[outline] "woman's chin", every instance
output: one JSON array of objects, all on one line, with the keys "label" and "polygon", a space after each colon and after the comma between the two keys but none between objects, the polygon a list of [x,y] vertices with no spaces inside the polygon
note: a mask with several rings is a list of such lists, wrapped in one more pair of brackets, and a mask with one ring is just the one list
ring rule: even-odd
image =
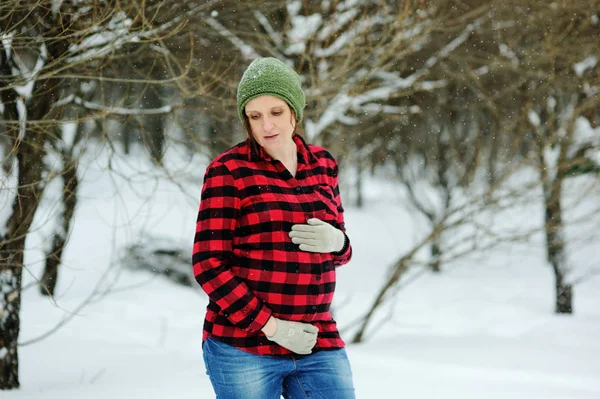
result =
[{"label": "woman's chin", "polygon": [[284,142],[281,137],[282,136],[276,136],[275,138],[271,139],[262,139],[261,144],[264,148],[269,149],[277,149],[283,147],[283,142]]}]

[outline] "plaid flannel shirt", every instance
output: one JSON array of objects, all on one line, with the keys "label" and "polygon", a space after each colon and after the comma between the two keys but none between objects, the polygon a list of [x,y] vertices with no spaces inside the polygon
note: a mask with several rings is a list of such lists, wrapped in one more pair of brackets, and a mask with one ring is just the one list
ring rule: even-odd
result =
[{"label": "plaid flannel shirt", "polygon": [[333,298],[336,279],[335,268],[348,262],[353,254],[347,235],[344,247],[339,253],[314,253],[302,251],[288,237],[292,225],[305,223],[309,218],[316,217],[345,232],[343,210],[338,187],[338,168],[335,159],[323,148],[307,144],[297,134],[294,138],[298,149],[298,166],[296,176],[292,176],[281,162],[273,159],[260,147],[254,151],[248,140],[237,145],[212,161],[205,173],[193,250],[193,271],[196,279],[209,298],[204,326],[203,340],[211,337],[250,353],[265,355],[288,355],[292,352],[268,340],[261,331],[271,315],[282,319],[310,323],[319,328],[317,343],[313,351],[345,347],[329,309]]}]

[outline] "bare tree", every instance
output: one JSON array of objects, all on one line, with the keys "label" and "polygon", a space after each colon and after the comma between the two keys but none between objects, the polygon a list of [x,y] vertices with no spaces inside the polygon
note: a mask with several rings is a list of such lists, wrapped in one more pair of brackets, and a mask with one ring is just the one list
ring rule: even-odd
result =
[{"label": "bare tree", "polygon": [[369,332],[368,328],[372,322],[375,315],[386,303],[393,301],[401,283],[407,272],[412,269],[420,268],[420,272],[413,273],[412,279],[416,279],[430,268],[430,259],[420,260],[417,254],[423,249],[430,245],[442,234],[455,236],[454,240],[446,240],[444,250],[438,258],[441,263],[448,263],[486,252],[503,244],[515,242],[522,242],[528,239],[540,230],[534,228],[500,233],[482,221],[484,214],[496,214],[515,207],[515,198],[522,198],[522,201],[527,201],[527,193],[536,188],[533,184],[515,189],[498,184],[468,195],[463,195],[462,201],[454,201],[442,219],[437,220],[417,241],[411,248],[390,265],[386,279],[367,312],[358,322],[357,330],[354,334],[352,341],[357,343],[363,341]]},{"label": "bare tree", "polygon": [[[25,266],[23,257],[25,242],[49,177],[45,160],[53,143],[58,143],[61,133],[61,126],[66,116],[65,111],[70,105],[87,110],[86,118],[92,120],[100,118],[112,107],[87,101],[77,95],[81,81],[91,78],[102,79],[97,71],[109,71],[110,59],[118,59],[118,53],[129,43],[143,40],[149,43],[158,41],[177,30],[178,21],[174,19],[164,23],[158,28],[150,28],[143,24],[142,12],[136,3],[118,6],[110,1],[10,1],[0,3],[0,35],[4,45],[0,50],[0,100],[2,105],[3,135],[8,144],[6,182],[16,182],[7,188],[12,194],[12,212],[3,215],[0,225],[0,373],[0,389],[11,389],[19,387],[17,341],[20,327],[21,275]],[[77,179],[74,155],[68,147],[56,147],[63,159],[64,199],[68,206],[63,215],[62,233],[57,236],[49,258],[49,266],[44,278],[46,285],[55,283],[55,275],[74,206]]]},{"label": "bare tree", "polygon": [[520,123],[517,127],[516,134],[529,136],[528,161],[537,169],[543,194],[544,220],[547,260],[555,274],[555,313],[573,313],[573,303],[572,264],[567,257],[563,197],[563,186],[566,179],[584,174],[600,174],[600,167],[591,156],[600,151],[600,138],[588,136],[577,122],[584,120],[593,121],[600,104],[599,88],[600,84],[600,49],[597,44],[598,22],[594,22],[592,10],[599,9],[600,1],[555,2],[550,8],[533,0],[512,5],[499,9],[502,16],[510,12],[510,7],[521,7],[527,10],[527,23],[520,18],[513,27],[499,33],[504,43],[503,54],[512,57],[513,80],[519,84],[512,97],[521,106]]},{"label": "bare tree", "polygon": [[[135,120],[140,132],[139,140],[146,143],[152,157],[159,162],[167,139],[166,121],[176,120],[179,112],[198,107],[208,114],[215,110],[222,111],[224,104],[234,104],[231,83],[239,73],[236,62],[239,57],[237,43],[214,17],[219,14],[234,25],[238,15],[235,10],[248,12],[256,7],[231,0],[196,3],[185,0],[173,1],[167,8],[161,0],[150,0],[145,2],[102,0],[26,1],[8,0],[0,3],[0,35],[3,45],[0,49],[0,110],[5,173],[2,200],[11,205],[11,212],[0,213],[0,310],[0,390],[19,387],[17,345],[21,291],[21,274],[24,267],[23,250],[38,206],[50,179],[60,177],[63,182],[62,206],[56,217],[56,226],[41,283],[45,294],[52,294],[77,201],[79,155],[91,137],[101,138],[112,150],[118,150],[117,133],[111,128]],[[60,168],[51,165],[47,160],[52,156],[60,160]],[[73,136],[67,126],[78,126]],[[168,132],[170,138],[185,134]],[[263,6],[268,10],[272,3],[264,2]],[[186,140],[199,140],[189,134]],[[199,56],[196,47],[203,48]]]},{"label": "bare tree", "polygon": [[[583,173],[595,173],[600,170],[591,155],[598,152],[598,137],[584,136],[577,128],[578,120],[594,120],[598,107],[598,48],[592,37],[597,31],[593,16],[584,2],[555,3],[551,8],[534,1],[489,6],[489,12],[494,18],[483,22],[473,29],[472,39],[436,64],[441,68],[430,72],[442,87],[461,86],[473,93],[470,100],[463,104],[464,109],[489,118],[494,124],[479,123],[477,136],[466,142],[470,145],[485,138],[481,133],[491,133],[494,139],[481,146],[480,156],[474,153],[469,158],[487,160],[488,166],[482,169],[482,164],[476,163],[475,172],[484,171],[489,178],[487,191],[479,200],[480,207],[472,209],[473,213],[458,212],[462,215],[451,224],[446,221],[461,208],[450,207],[417,245],[416,249],[435,242],[435,238],[455,227],[465,228],[483,211],[507,209],[511,202],[498,207],[498,191],[504,178],[510,176],[510,172],[529,164],[537,165],[544,199],[545,219],[541,227],[546,236],[548,260],[556,274],[556,312],[572,312],[572,287],[565,278],[569,269],[566,258],[561,200],[562,183],[566,178]],[[362,321],[353,341],[358,342],[363,339],[376,310],[389,299],[404,274],[414,263],[415,250],[410,250],[391,267],[389,277]],[[453,138],[462,128],[457,120],[442,124],[443,119],[422,111],[411,114],[405,125],[418,127],[418,117],[427,115],[434,124],[449,126]],[[489,242],[492,246],[502,242],[520,240],[540,231],[534,228]],[[477,250],[488,247],[478,243],[485,237],[495,237],[495,233],[484,226],[478,226],[482,233],[472,243]],[[431,129],[422,128],[412,132],[416,142],[427,142]],[[372,152],[378,160],[394,157],[383,145]],[[472,173],[455,174],[454,178],[469,186]],[[437,90],[441,102],[453,102],[457,99],[443,94],[443,90]],[[532,188],[527,186],[523,191],[512,192],[508,198],[513,201]],[[425,153],[431,158],[438,157],[437,146],[431,146]],[[407,160],[412,158],[416,147],[404,146]],[[396,154],[402,154],[402,146],[392,146]],[[440,115],[452,115],[445,106]],[[504,159],[511,166],[507,169],[501,164]],[[546,117],[549,104],[553,117]],[[460,152],[468,155],[471,147]],[[432,101],[422,103],[431,108]],[[445,151],[452,150],[452,146],[446,146]],[[403,133],[396,139],[402,142]],[[464,167],[471,163],[457,163]]]},{"label": "bare tree", "polygon": [[[389,128],[397,134],[388,144],[387,150],[394,165],[394,175],[406,189],[408,203],[422,216],[430,226],[436,226],[454,207],[453,200],[472,185],[484,183],[480,180],[485,168],[484,159],[490,147],[490,141],[485,133],[485,127],[489,113],[473,107],[469,107],[469,102],[474,102],[464,90],[457,90],[452,94],[441,88],[436,94],[439,99],[430,99],[427,108],[410,118],[411,124],[401,123]],[[444,242],[441,232],[432,237],[430,245],[431,260],[429,264],[432,271],[440,272]],[[476,176],[480,177],[478,182]]]},{"label": "bare tree", "polygon": [[[61,135],[51,142],[52,151],[59,156],[61,169],[55,172],[56,176],[60,178],[62,183],[61,208],[56,214],[57,220],[51,241],[51,247],[46,256],[44,271],[40,281],[40,288],[42,295],[54,296],[58,275],[58,270],[62,260],[62,255],[67,243],[77,203],[77,193],[80,179],[78,175],[78,166],[83,136],[83,124],[76,123],[74,133],[64,129]],[[70,133],[70,137],[66,137]]]},{"label": "bare tree", "polygon": [[[9,174],[16,174],[18,181],[17,192],[13,205],[13,212],[5,222],[5,229],[0,241],[0,286],[2,287],[0,329],[0,389],[10,389],[19,387],[17,343],[19,324],[21,276],[23,265],[23,250],[26,238],[45,186],[43,175],[43,160],[46,153],[46,144],[50,136],[42,125],[26,125],[26,120],[38,120],[57,118],[57,112],[52,106],[59,98],[60,78],[53,77],[35,81],[31,90],[31,96],[26,100],[18,93],[14,81],[14,68],[19,68],[19,62],[25,71],[19,78],[25,81],[25,76],[41,72],[37,62],[32,68],[18,58],[17,46],[18,36],[12,38],[12,50],[5,48],[0,55],[0,93],[4,110],[3,115],[7,128],[5,134],[10,138],[11,146],[17,163],[9,169]],[[39,43],[37,59],[48,60],[64,58],[68,50],[68,44],[63,41],[46,42]],[[39,33],[39,37],[56,37],[61,35],[64,27],[52,24],[50,13],[36,15],[38,23],[32,30],[45,30]],[[19,20],[25,16],[24,4],[10,4],[18,11],[13,11],[12,18],[3,18],[0,24],[0,30],[5,36],[18,29]],[[60,69],[58,65],[50,61],[46,68],[47,73],[54,73]],[[3,3],[2,15],[9,8]]]}]

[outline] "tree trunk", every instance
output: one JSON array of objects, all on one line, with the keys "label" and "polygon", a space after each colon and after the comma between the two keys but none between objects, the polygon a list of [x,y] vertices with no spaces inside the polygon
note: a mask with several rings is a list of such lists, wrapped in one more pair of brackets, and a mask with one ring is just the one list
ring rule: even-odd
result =
[{"label": "tree trunk", "polygon": [[[17,159],[17,178],[18,186],[12,208],[12,213],[6,222],[5,235],[0,238],[0,389],[5,390],[19,388],[19,362],[17,348],[20,324],[21,278],[23,267],[25,242],[45,187],[43,180],[44,162],[47,142],[52,135],[42,127],[29,125],[28,120],[40,121],[49,118],[60,119],[60,110],[52,107],[58,98],[59,79],[35,80],[31,95],[26,104],[26,120],[20,121],[17,103],[19,96],[14,89],[9,86],[13,75],[10,58],[6,50],[0,48],[0,76],[7,78],[0,80],[0,97],[4,106],[3,119],[11,123],[7,132]],[[61,56],[69,49],[65,41],[57,40],[47,44],[49,58],[54,59]],[[60,33],[60,28],[56,28],[58,32],[54,31],[50,37]],[[52,116],[47,115],[50,111],[55,112]]]},{"label": "tree trunk", "polygon": [[121,137],[122,137],[124,152],[127,155],[129,155],[131,150],[131,146],[132,138],[131,132],[132,128],[129,123],[125,123],[120,127],[122,130]]},{"label": "tree trunk", "polygon": [[377,308],[382,304],[387,293],[399,280],[406,271],[408,262],[414,253],[414,250],[410,255],[402,258],[396,263],[394,271],[385,285],[379,293],[369,311],[362,321],[362,324],[352,341],[354,343],[360,343],[363,339],[368,325]]},{"label": "tree trunk", "polygon": [[3,290],[3,294],[0,298],[0,303],[2,307],[2,316],[0,319],[0,389],[5,390],[18,388],[20,386],[18,373],[19,365],[17,346],[17,342],[20,329],[20,302],[21,298],[20,294],[21,286],[21,267],[10,267],[6,265],[12,264],[17,265],[22,264],[23,251],[18,247],[21,243],[15,242],[10,245],[0,245],[0,250],[4,253],[10,253],[11,257],[2,260],[3,263],[1,267],[0,282]]},{"label": "tree trunk", "polygon": [[60,219],[60,224],[53,235],[53,245],[51,250],[46,256],[46,260],[44,272],[41,281],[41,291],[42,295],[54,296],[58,276],[58,268],[62,261],[63,250],[66,245],[77,201],[77,191],[79,183],[77,175],[77,163],[73,160],[71,155],[67,150],[63,150],[63,161],[64,169],[62,175],[63,185],[62,200],[63,211]]},{"label": "tree trunk", "polygon": [[356,205],[358,209],[363,208],[364,203],[363,198],[363,179],[362,174],[363,176],[364,165],[365,161],[361,157],[358,161],[356,167],[357,165],[357,171],[356,194]]},{"label": "tree trunk", "polygon": [[21,277],[24,266],[23,255],[26,238],[43,192],[42,175],[44,152],[44,141],[43,132],[36,132],[32,130],[26,141],[21,141],[17,150],[18,172],[18,184],[17,195],[13,204],[13,212],[7,223],[7,234],[0,242],[0,286],[1,290],[0,301],[1,316],[0,321],[0,390],[19,388],[17,342],[20,330]]},{"label": "tree trunk", "polygon": [[555,276],[556,300],[555,312],[562,314],[570,314],[573,312],[572,303],[572,297],[573,293],[571,285],[566,283],[567,261],[565,249],[564,230],[564,225],[562,219],[561,199],[562,179],[556,176],[552,181],[543,184],[544,190],[545,212],[545,227],[547,258],[553,269]]},{"label": "tree trunk", "polygon": [[438,237],[434,237],[434,239],[431,245],[431,254],[432,260],[429,265],[431,270],[436,273],[439,273],[441,270],[441,259],[440,261],[441,253],[441,248]]},{"label": "tree trunk", "polygon": [[[0,389],[4,390],[19,388],[17,340],[20,328],[20,296],[23,250],[25,237],[17,231],[22,229],[23,224],[18,221],[19,216],[27,217],[30,213],[27,209],[21,208],[19,201],[19,195],[27,189],[20,183],[18,194],[13,204],[13,213],[5,224],[6,236],[0,236],[0,375]],[[17,94],[14,90],[5,88],[5,84],[0,79],[0,96],[4,105],[3,116],[4,121],[12,122],[20,120],[17,108]],[[0,51],[0,76],[11,76],[10,61],[5,51]],[[3,125],[5,137],[11,138],[11,147],[19,136],[19,126],[7,123]],[[19,181],[21,183],[21,174],[23,159],[22,154],[17,154]]]},{"label": "tree trunk", "polygon": [[[139,123],[142,138],[151,155],[151,159],[157,164],[161,164],[164,153],[165,136],[164,132],[165,124],[165,120],[163,115],[147,115],[139,117]],[[159,87],[146,87],[140,103],[144,109],[153,109],[162,107],[163,103]]]},{"label": "tree trunk", "polygon": [[573,299],[572,290],[572,285],[568,284],[563,284],[563,281],[558,282],[557,280],[556,289],[556,305],[555,312],[562,314],[572,314],[573,311],[572,306],[572,297]]}]

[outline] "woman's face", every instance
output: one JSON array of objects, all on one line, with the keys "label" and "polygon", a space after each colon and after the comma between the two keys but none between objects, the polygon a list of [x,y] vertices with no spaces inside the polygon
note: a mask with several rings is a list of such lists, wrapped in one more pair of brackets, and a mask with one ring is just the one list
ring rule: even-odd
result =
[{"label": "woman's face", "polygon": [[247,103],[245,107],[245,113],[248,118],[253,137],[268,153],[273,152],[277,152],[289,145],[292,140],[295,124],[295,119],[288,104],[280,98],[272,96],[260,96]]}]

